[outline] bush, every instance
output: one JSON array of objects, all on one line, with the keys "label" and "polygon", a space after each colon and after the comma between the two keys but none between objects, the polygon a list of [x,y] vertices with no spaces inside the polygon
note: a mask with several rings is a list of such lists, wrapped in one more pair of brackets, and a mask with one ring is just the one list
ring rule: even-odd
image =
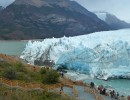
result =
[{"label": "bush", "polygon": [[9,68],[9,70],[8,68],[5,72],[5,77],[11,80],[12,80],[16,79],[16,75],[17,77],[16,72],[14,69]]},{"label": "bush", "polygon": [[5,69],[11,66],[11,64],[5,61],[0,61],[0,68]]},{"label": "bush", "polygon": [[56,94],[57,93],[43,91],[42,95],[43,93],[42,98],[44,100],[59,100],[56,98],[60,98],[60,95]]},{"label": "bush", "polygon": [[13,66],[15,67],[17,71],[22,72],[26,72],[26,70],[24,64],[23,64],[20,62],[16,62]]},{"label": "bush", "polygon": [[47,69],[41,68],[40,73],[43,74],[41,75],[46,74],[47,71],[45,70]]},{"label": "bush", "polygon": [[51,70],[46,73],[46,74],[43,78],[43,83],[52,84],[53,84],[57,83],[59,78],[59,74],[55,71],[53,70]]}]

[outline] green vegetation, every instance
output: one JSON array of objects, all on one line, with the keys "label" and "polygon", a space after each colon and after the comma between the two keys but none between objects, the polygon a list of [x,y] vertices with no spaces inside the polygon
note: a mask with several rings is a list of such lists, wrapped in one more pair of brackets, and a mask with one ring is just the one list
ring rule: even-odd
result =
[{"label": "green vegetation", "polygon": [[9,79],[11,80],[16,79],[16,74],[15,70],[11,69],[9,69],[4,72],[5,75],[4,76]]},{"label": "green vegetation", "polygon": [[[53,84],[58,83],[59,75],[56,71],[52,70],[50,70],[42,68],[38,68],[35,66],[28,65],[21,63],[18,59],[18,61],[14,59],[14,60],[5,54],[4,58],[2,54],[2,59],[0,54],[0,77],[4,77],[10,80],[20,80],[22,82],[42,83],[47,84]],[[13,87],[13,88],[5,86],[4,84],[0,84],[0,100],[33,100],[72,100],[67,96],[65,97],[57,93],[51,92],[49,92],[45,90],[24,90],[19,88]]]},{"label": "green vegetation", "polygon": [[[46,71],[43,75],[43,81],[41,82],[48,84],[53,84],[57,83],[59,78],[59,74],[55,71],[53,70],[49,70],[51,71]],[[43,70],[42,72],[44,72]]]},{"label": "green vegetation", "polygon": [[42,75],[46,74],[47,70],[43,68],[42,67],[40,71],[41,75]]},{"label": "green vegetation", "polygon": [[26,82],[35,82],[47,84],[53,84],[58,83],[59,75],[56,71],[52,70],[49,70],[42,68],[41,69],[33,66],[29,66],[20,62],[21,61],[12,62],[8,62],[10,61],[2,60],[4,61],[0,61],[0,76],[3,77],[4,77],[11,80],[18,80]]},{"label": "green vegetation", "polygon": [[56,93],[52,92],[43,91],[37,90],[28,91],[24,91],[17,89],[13,88],[15,89],[8,88],[2,85],[0,87],[0,100],[72,100],[68,97],[64,97]]},{"label": "green vegetation", "polygon": [[0,75],[3,77],[7,78],[11,80],[22,80],[27,81],[28,79],[29,76],[30,78],[30,72],[26,69],[26,65],[25,65],[20,62],[11,62],[3,61],[1,62],[0,63]]}]

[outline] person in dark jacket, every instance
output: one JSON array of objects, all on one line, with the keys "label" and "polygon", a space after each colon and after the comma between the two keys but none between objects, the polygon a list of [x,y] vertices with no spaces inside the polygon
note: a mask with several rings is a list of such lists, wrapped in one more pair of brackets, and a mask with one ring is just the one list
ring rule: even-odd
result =
[{"label": "person in dark jacket", "polygon": [[102,92],[103,95],[106,95],[106,88],[104,88]]}]

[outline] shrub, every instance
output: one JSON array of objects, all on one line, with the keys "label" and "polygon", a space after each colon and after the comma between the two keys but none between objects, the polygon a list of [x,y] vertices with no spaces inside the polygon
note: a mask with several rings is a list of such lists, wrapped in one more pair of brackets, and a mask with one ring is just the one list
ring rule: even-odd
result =
[{"label": "shrub", "polygon": [[43,74],[41,75],[46,74],[47,71],[45,70],[47,69],[41,68],[40,73]]},{"label": "shrub", "polygon": [[20,62],[16,62],[13,66],[15,67],[17,71],[22,72],[26,72],[26,70],[24,64],[23,64]]},{"label": "shrub", "polygon": [[4,68],[5,69],[9,67],[10,65],[11,67],[11,64],[5,61],[0,61],[0,68]]},{"label": "shrub", "polygon": [[42,95],[42,99],[45,100],[60,100],[57,98],[60,98],[60,95],[52,92],[49,92],[43,91]]},{"label": "shrub", "polygon": [[12,80],[16,79],[16,75],[17,77],[16,72],[14,69],[9,68],[9,70],[8,68],[5,72],[5,77],[11,80]]},{"label": "shrub", "polygon": [[51,70],[46,73],[46,74],[43,78],[43,83],[52,84],[53,84],[57,83],[59,78],[59,74],[55,71],[53,70]]}]

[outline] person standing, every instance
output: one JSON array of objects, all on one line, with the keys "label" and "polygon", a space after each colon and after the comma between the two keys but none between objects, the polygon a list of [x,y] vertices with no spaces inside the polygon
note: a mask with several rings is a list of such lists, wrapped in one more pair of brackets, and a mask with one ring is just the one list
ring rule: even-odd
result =
[{"label": "person standing", "polygon": [[63,86],[61,86],[60,93],[60,95],[63,91]]},{"label": "person standing", "polygon": [[115,98],[116,99],[118,100],[119,95],[118,91]]},{"label": "person standing", "polygon": [[106,88],[104,88],[102,92],[103,95],[106,95]]},{"label": "person standing", "polygon": [[64,77],[64,73],[62,71],[61,75],[63,79]]},{"label": "person standing", "polygon": [[128,100],[130,100],[130,96],[128,94],[127,99]]}]

